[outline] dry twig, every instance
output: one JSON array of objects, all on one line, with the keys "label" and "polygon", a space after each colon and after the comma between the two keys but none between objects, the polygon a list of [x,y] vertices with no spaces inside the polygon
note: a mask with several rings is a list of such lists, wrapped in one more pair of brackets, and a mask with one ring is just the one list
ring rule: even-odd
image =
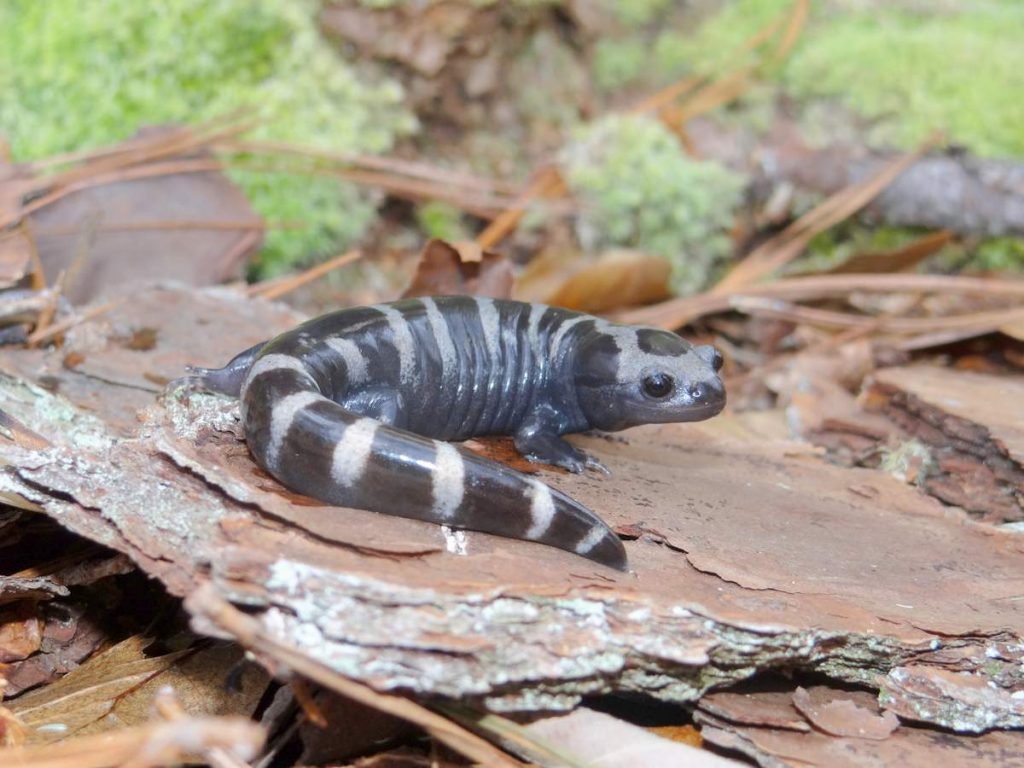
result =
[{"label": "dry twig", "polygon": [[782,279],[768,283],[674,299],[654,305],[622,313],[618,318],[625,322],[645,324],[674,330],[702,316],[731,310],[737,297],[754,297],[801,301],[843,297],[854,291],[891,292],[914,292],[979,295],[994,298],[1024,298],[1024,282],[954,276],[903,274],[840,274]]},{"label": "dry twig", "polygon": [[300,274],[250,285],[247,290],[249,296],[263,298],[269,300],[275,300],[288,293],[300,287],[316,280],[333,270],[354,262],[362,257],[362,252],[358,250],[352,250],[313,267]]},{"label": "dry twig", "polygon": [[94,319],[110,311],[123,303],[124,299],[115,299],[104,303],[91,307],[79,314],[69,317],[46,328],[34,332],[28,336],[27,342],[31,346],[54,337],[77,325]]}]

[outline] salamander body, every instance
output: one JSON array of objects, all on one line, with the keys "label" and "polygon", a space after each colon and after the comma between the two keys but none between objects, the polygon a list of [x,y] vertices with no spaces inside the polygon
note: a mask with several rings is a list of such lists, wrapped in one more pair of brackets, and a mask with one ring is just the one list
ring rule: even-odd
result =
[{"label": "salamander body", "polygon": [[644,423],[691,421],[712,417],[724,407],[725,393],[717,372],[722,358],[712,346],[695,347],[671,332],[616,324],[591,316],[537,304],[469,297],[437,297],[329,312],[241,353],[221,369],[193,369],[192,381],[202,388],[240,397],[246,441],[257,463],[287,487],[328,503],[394,514],[556,546],[619,569],[627,568],[625,551],[617,536],[591,510],[534,478],[449,444],[477,435],[512,435],[518,451],[530,460],[548,462],[576,472],[602,466],[560,436],[592,429],[613,431]]}]

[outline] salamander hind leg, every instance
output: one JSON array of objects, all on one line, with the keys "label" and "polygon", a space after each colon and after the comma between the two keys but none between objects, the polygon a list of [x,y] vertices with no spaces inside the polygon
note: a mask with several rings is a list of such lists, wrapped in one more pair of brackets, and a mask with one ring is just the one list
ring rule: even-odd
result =
[{"label": "salamander hind leg", "polygon": [[404,401],[400,393],[393,388],[387,387],[370,387],[344,399],[340,404],[348,411],[366,417],[372,418],[388,426],[395,426],[399,424],[400,416],[404,409]]},{"label": "salamander hind leg", "polygon": [[245,350],[234,357],[222,368],[206,368],[195,366],[187,366],[187,375],[173,380],[166,385],[165,392],[171,392],[181,389],[187,392],[209,392],[222,394],[238,398],[243,383],[256,358],[268,342],[264,341]]}]

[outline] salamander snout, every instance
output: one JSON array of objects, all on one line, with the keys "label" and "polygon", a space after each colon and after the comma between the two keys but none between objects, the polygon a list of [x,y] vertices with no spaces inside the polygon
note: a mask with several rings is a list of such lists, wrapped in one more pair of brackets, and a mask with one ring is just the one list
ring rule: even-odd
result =
[{"label": "salamander snout", "polygon": [[694,383],[689,386],[688,390],[688,394],[693,401],[698,402],[705,400],[710,388],[705,383]]},{"label": "salamander snout", "polygon": [[687,386],[686,391],[692,407],[700,409],[710,415],[720,412],[725,407],[726,397],[724,387],[719,379],[714,381],[708,381],[692,382]]}]

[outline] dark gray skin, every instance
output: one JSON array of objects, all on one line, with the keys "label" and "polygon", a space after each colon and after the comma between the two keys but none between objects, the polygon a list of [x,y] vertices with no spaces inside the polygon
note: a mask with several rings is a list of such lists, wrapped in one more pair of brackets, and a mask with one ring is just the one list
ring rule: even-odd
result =
[{"label": "dark gray skin", "polygon": [[241,397],[247,441],[257,462],[289,488],[325,501],[537,541],[573,551],[616,568],[627,567],[623,545],[601,520],[579,503],[525,475],[465,451],[455,452],[436,442],[493,434],[512,435],[518,451],[530,460],[551,463],[574,472],[603,467],[561,436],[593,429],[612,431],[647,423],[691,421],[712,417],[724,407],[725,393],[717,373],[722,359],[713,347],[694,347],[674,334],[656,329],[618,326],[598,318],[540,305],[464,297],[446,297],[343,310],[319,317],[237,356],[223,369],[194,371],[193,382],[206,389]]}]

